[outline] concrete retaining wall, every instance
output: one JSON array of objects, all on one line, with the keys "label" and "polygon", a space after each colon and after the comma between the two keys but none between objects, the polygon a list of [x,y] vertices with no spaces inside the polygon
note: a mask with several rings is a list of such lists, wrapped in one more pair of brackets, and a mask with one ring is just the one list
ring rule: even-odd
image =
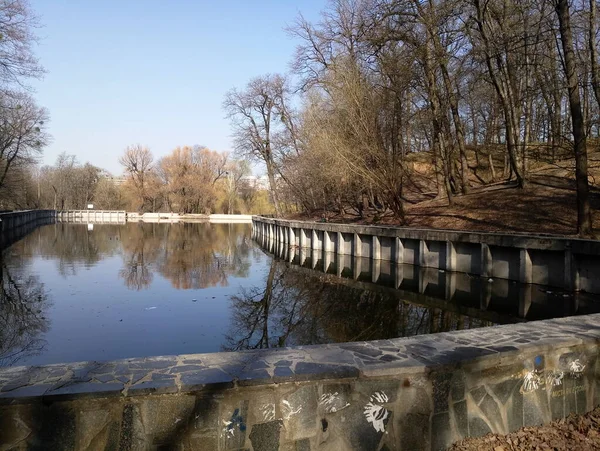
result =
[{"label": "concrete retaining wall", "polygon": [[176,222],[185,221],[189,222],[198,221],[204,221],[224,223],[235,223],[233,222],[251,223],[252,219],[252,215],[236,215],[216,214],[212,215],[194,214],[183,214],[166,212],[144,213],[117,211],[89,210],[71,210],[69,211],[62,211],[57,213],[57,220],[63,222],[96,223],[124,223],[128,221],[159,222]]},{"label": "concrete retaining wall", "polygon": [[238,215],[216,214],[209,215],[197,214],[162,213],[145,213],[141,214],[133,212],[127,212],[127,221],[161,222],[197,221],[204,221],[224,223],[242,222],[243,223],[251,223],[252,219],[252,215]]},{"label": "concrete retaining wall", "polygon": [[232,215],[226,214],[212,214],[208,217],[210,222],[221,223],[230,223],[235,222],[244,223],[248,223],[248,224],[252,222],[252,215],[230,214]]},{"label": "concrete retaining wall", "polygon": [[600,295],[600,241],[514,234],[502,234],[365,226],[280,220],[255,216],[253,220],[254,237],[267,238],[273,248],[281,246],[296,247],[300,252],[316,250],[327,251],[359,257],[366,257],[376,260],[392,261],[398,264],[409,264],[451,271],[465,272],[488,278],[499,278],[528,283],[549,285],[572,291],[584,291]]},{"label": "concrete retaining wall", "polygon": [[26,211],[18,211],[14,212],[0,213],[0,249],[4,249],[25,236],[40,225],[54,223],[56,218],[56,211],[52,210],[30,210]]},{"label": "concrete retaining wall", "polygon": [[123,211],[87,210],[69,210],[67,211],[57,211],[57,221],[61,222],[84,223],[126,223],[127,212]]},{"label": "concrete retaining wall", "polygon": [[238,352],[137,359],[101,363],[91,362],[28,368],[23,367],[0,369],[0,449],[137,450],[177,449],[182,450],[441,450],[462,437],[482,435],[490,431],[503,433],[561,418],[572,412],[584,413],[600,403],[599,364],[600,314],[588,316],[381,341]]},{"label": "concrete retaining wall", "polygon": [[[454,312],[498,324],[514,323],[523,320],[547,319],[555,317],[580,314],[597,313],[600,308],[600,300],[597,295],[579,292],[566,294],[547,287],[535,287],[530,284],[518,284],[506,279],[496,279],[492,281],[462,272],[441,271],[435,268],[423,267],[405,264],[396,264],[388,260],[376,260],[366,257],[354,257],[348,254],[339,254],[279,245],[271,248],[273,255],[279,259],[297,265],[296,271],[317,272],[338,277],[332,282],[363,290],[381,292],[394,296],[400,300]],[[258,237],[257,242],[263,249],[267,249],[271,243],[265,237]]]}]

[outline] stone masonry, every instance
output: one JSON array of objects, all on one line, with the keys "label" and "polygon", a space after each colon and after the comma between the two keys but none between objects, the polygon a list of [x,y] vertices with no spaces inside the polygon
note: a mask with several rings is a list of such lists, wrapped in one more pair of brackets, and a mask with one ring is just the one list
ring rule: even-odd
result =
[{"label": "stone masonry", "polygon": [[224,353],[189,355],[0,369],[0,450],[169,450],[441,450],[462,437],[481,435],[491,431],[503,433],[564,417],[571,412],[586,412],[600,403],[598,353],[600,314],[577,317],[381,341]]}]

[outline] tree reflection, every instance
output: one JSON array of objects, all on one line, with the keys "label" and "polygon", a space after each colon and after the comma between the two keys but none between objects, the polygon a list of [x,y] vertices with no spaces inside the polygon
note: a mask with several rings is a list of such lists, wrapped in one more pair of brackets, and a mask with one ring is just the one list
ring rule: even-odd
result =
[{"label": "tree reflection", "polygon": [[8,266],[3,257],[0,262],[0,275],[2,282],[0,293],[0,366],[12,366],[22,359],[39,354],[44,348],[47,342],[39,336],[48,331],[49,323],[46,317],[46,311],[49,306],[49,297],[44,287],[37,276],[26,274],[24,267],[20,265],[18,269]]},{"label": "tree reflection", "polygon": [[136,224],[129,224],[121,230],[121,239],[123,251],[123,260],[124,266],[119,272],[119,277],[122,278],[127,287],[134,290],[141,290],[149,287],[153,279],[153,275],[150,266],[151,263],[156,260],[160,252],[161,240],[157,228],[158,224],[151,224],[140,223]]},{"label": "tree reflection", "polygon": [[104,225],[97,227],[92,231],[88,230],[87,224],[77,224],[57,223],[36,228],[31,234],[11,246],[11,251],[19,255],[28,255],[39,254],[46,257],[50,256],[56,259],[59,273],[63,276],[76,275],[79,268],[95,264],[104,258],[115,254],[119,247],[119,225]]},{"label": "tree reflection", "polygon": [[21,256],[39,254],[55,258],[58,262],[58,270],[62,276],[76,275],[79,268],[96,264],[103,259],[122,253],[123,265],[117,273],[129,289],[136,290],[146,289],[152,284],[156,271],[167,279],[175,289],[199,289],[214,286],[227,286],[229,277],[247,277],[252,259],[251,228],[246,224],[172,223],[141,223],[115,224],[99,224],[89,231],[86,224],[59,223],[38,228],[11,247],[11,252]]},{"label": "tree reflection", "polygon": [[353,280],[342,282],[337,276],[320,273],[273,259],[263,285],[244,290],[237,296],[231,297],[231,327],[222,350],[238,350],[342,342],[384,339],[490,325],[488,321],[466,317],[460,314],[404,301],[400,292],[370,290],[361,285],[352,286]]},{"label": "tree reflection", "polygon": [[250,267],[250,229],[247,225],[233,224],[187,223],[164,224],[141,223],[133,225],[129,224],[122,229],[122,236],[125,265],[120,274],[129,288],[138,289],[147,287],[152,279],[152,270],[157,271],[177,289],[199,289],[214,286],[227,286],[229,277],[246,277]]},{"label": "tree reflection", "polygon": [[[226,339],[228,344],[225,346],[225,350],[260,349],[274,347],[269,340],[270,319],[271,310],[275,310],[272,305],[274,283],[280,284],[284,274],[279,272],[275,278],[276,269],[280,269],[272,261],[264,290],[254,286],[251,290],[242,290],[242,295],[232,297],[232,328],[237,335],[228,335]],[[277,328],[277,324],[272,327]]]}]

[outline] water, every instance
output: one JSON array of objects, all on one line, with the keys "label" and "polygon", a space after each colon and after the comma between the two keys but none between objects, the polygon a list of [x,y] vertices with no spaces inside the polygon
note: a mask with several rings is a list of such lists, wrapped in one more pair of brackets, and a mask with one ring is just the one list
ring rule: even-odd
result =
[{"label": "water", "polygon": [[205,223],[97,225],[63,224],[42,226],[4,251],[1,261],[2,290],[0,294],[0,366],[41,364],[76,361],[209,352],[389,338],[559,316],[600,312],[600,302],[592,296],[568,294],[537,286],[524,287],[509,281],[489,281],[464,274],[453,274],[405,265],[397,267],[384,262],[375,265],[367,259],[348,259],[338,256],[291,256],[287,250],[274,257],[251,240],[251,225]]}]

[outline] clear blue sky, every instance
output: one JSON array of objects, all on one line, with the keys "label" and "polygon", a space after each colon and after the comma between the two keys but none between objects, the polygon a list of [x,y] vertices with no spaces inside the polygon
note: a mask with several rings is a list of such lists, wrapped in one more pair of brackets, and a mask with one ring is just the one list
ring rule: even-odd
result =
[{"label": "clear blue sky", "polygon": [[299,12],[310,20],[318,20],[320,12],[326,5],[326,0],[245,0],[214,1],[190,0],[107,0],[101,1],[29,0],[43,27],[38,32],[40,43],[36,52],[48,72],[43,80],[33,83],[37,102],[48,109],[51,117],[49,129],[54,141],[44,152],[43,163],[53,164],[58,154],[64,151],[117,174],[122,173],[117,159],[127,145],[137,143],[148,145],[157,159],[179,145],[201,144],[218,151],[231,151],[230,129],[221,106],[225,93],[232,87],[243,87],[250,78],[261,74],[287,71],[297,43],[284,32],[284,27],[293,23]]}]

